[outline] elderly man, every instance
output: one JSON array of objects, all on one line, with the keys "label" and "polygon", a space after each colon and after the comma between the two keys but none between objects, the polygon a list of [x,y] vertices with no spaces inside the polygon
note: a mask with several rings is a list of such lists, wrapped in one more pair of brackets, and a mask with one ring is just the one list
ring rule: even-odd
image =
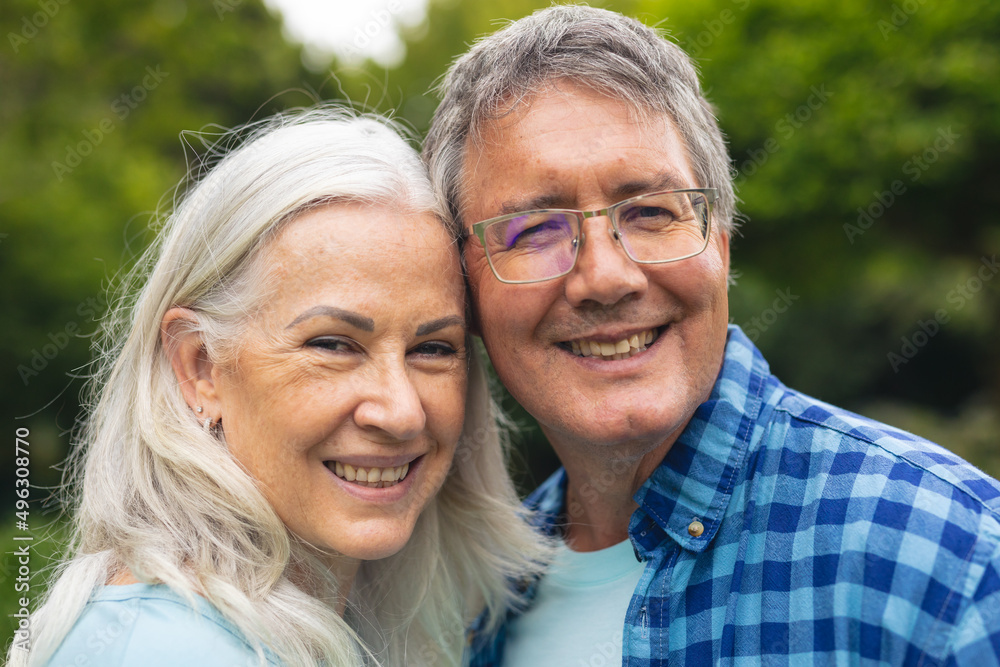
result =
[{"label": "elderly man", "polygon": [[476,326],[503,384],[538,421],[564,466],[527,500],[561,545],[546,576],[528,584],[531,603],[498,632],[473,637],[473,664],[520,666],[771,664],[997,664],[1000,651],[1000,484],[932,443],[828,405],[783,386],[739,327],[728,326],[729,239],[733,229],[734,199],[726,147],[688,56],[653,30],[610,11],[565,5],[538,12],[480,41],[450,69],[424,153],[437,186],[452,208],[466,263]]}]

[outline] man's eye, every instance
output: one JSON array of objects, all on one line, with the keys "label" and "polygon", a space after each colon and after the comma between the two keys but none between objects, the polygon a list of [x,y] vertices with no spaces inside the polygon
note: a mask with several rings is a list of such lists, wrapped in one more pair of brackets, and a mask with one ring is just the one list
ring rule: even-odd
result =
[{"label": "man's eye", "polygon": [[571,236],[572,232],[568,222],[560,218],[551,218],[547,219],[526,221],[519,224],[512,224],[508,227],[506,247],[545,246],[557,243]]},{"label": "man's eye", "polygon": [[673,211],[667,208],[656,206],[638,206],[627,211],[625,217],[629,220],[652,220],[673,221],[677,216]]},{"label": "man's eye", "polygon": [[673,216],[673,213],[669,210],[664,208],[652,206],[644,206],[639,208],[638,212],[640,216],[647,217],[655,217],[667,215]]},{"label": "man's eye", "polygon": [[330,336],[324,336],[312,339],[306,343],[307,347],[317,348],[337,352],[345,352],[354,351],[356,347],[353,342],[348,339]]}]

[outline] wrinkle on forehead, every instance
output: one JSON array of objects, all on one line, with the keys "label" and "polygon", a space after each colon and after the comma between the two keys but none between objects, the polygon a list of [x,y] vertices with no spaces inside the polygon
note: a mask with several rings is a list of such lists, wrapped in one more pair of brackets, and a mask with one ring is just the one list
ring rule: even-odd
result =
[{"label": "wrinkle on forehead", "polygon": [[[547,208],[582,208],[576,200],[577,194],[565,180],[566,169],[586,171],[592,163],[620,165],[621,179],[604,179],[601,185],[602,207],[636,195],[663,190],[698,187],[686,146],[670,116],[664,112],[637,111],[625,101],[571,82],[548,86],[507,116],[483,123],[480,142],[467,142],[459,196],[459,210],[465,219],[476,195],[486,210],[476,212],[479,218]],[[627,154],[638,149],[658,149],[662,146],[684,158],[681,164],[650,164],[650,174],[630,170]],[[534,179],[506,184],[505,199],[499,200],[481,170],[488,174],[494,168],[513,173],[529,168],[534,171]],[[553,154],[561,156],[562,162],[549,162],[545,152],[532,151],[531,146],[543,140],[551,144]],[[525,155],[521,164],[513,146],[523,146]],[[535,105],[541,98],[554,102],[540,108]],[[543,134],[531,134],[540,123],[546,128]],[[566,141],[559,138],[562,132],[566,133]],[[581,143],[581,129],[586,130]],[[478,221],[467,219],[464,224]]]},{"label": "wrinkle on forehead", "polygon": [[666,110],[653,109],[624,99],[615,91],[609,91],[586,80],[575,80],[562,77],[543,81],[498,99],[495,103],[485,105],[474,114],[464,146],[459,185],[457,208],[464,223],[475,222],[464,220],[471,183],[484,156],[489,150],[503,145],[504,135],[522,121],[530,113],[535,102],[545,96],[562,96],[568,99],[583,92],[587,97],[602,98],[620,107],[631,123],[651,125],[661,122],[674,123]]},{"label": "wrinkle on forehead", "polygon": [[551,95],[568,95],[582,91],[592,96],[601,97],[611,102],[619,104],[633,123],[647,123],[667,113],[666,109],[655,109],[622,96],[622,91],[610,90],[586,79],[572,79],[565,77],[545,79],[536,84],[526,84],[522,90],[509,93],[489,104],[485,104],[473,114],[466,143],[466,153],[470,147],[482,149],[488,138],[484,129],[490,127],[506,129],[517,122],[519,118],[530,112],[532,104],[540,98]]}]

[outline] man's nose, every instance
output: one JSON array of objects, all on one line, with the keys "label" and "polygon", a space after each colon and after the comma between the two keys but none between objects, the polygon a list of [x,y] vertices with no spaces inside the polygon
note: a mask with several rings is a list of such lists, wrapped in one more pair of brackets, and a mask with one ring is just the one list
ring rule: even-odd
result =
[{"label": "man's nose", "polygon": [[581,244],[576,264],[573,270],[567,277],[565,291],[567,299],[575,308],[590,302],[606,306],[613,305],[628,296],[643,294],[647,287],[648,279],[642,268],[628,257],[616,236],[610,219],[606,216],[596,216],[585,219],[581,228]]},{"label": "man's nose", "polygon": [[426,416],[420,396],[409,375],[405,366],[405,360],[381,367],[368,378],[361,397],[354,411],[354,422],[363,429],[382,432],[393,439],[401,441],[410,440],[418,436],[424,429],[426,422]]}]

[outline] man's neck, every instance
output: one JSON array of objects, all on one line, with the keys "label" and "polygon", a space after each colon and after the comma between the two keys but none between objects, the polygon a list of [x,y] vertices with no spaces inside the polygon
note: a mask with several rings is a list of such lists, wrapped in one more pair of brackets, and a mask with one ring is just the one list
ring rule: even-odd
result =
[{"label": "man's neck", "polygon": [[628,528],[631,516],[638,506],[632,497],[657,468],[676,439],[676,435],[653,447],[633,444],[595,446],[576,442],[570,443],[549,437],[567,472],[566,514],[568,521],[565,534],[566,543],[574,550],[585,552],[607,548],[628,539]]}]

